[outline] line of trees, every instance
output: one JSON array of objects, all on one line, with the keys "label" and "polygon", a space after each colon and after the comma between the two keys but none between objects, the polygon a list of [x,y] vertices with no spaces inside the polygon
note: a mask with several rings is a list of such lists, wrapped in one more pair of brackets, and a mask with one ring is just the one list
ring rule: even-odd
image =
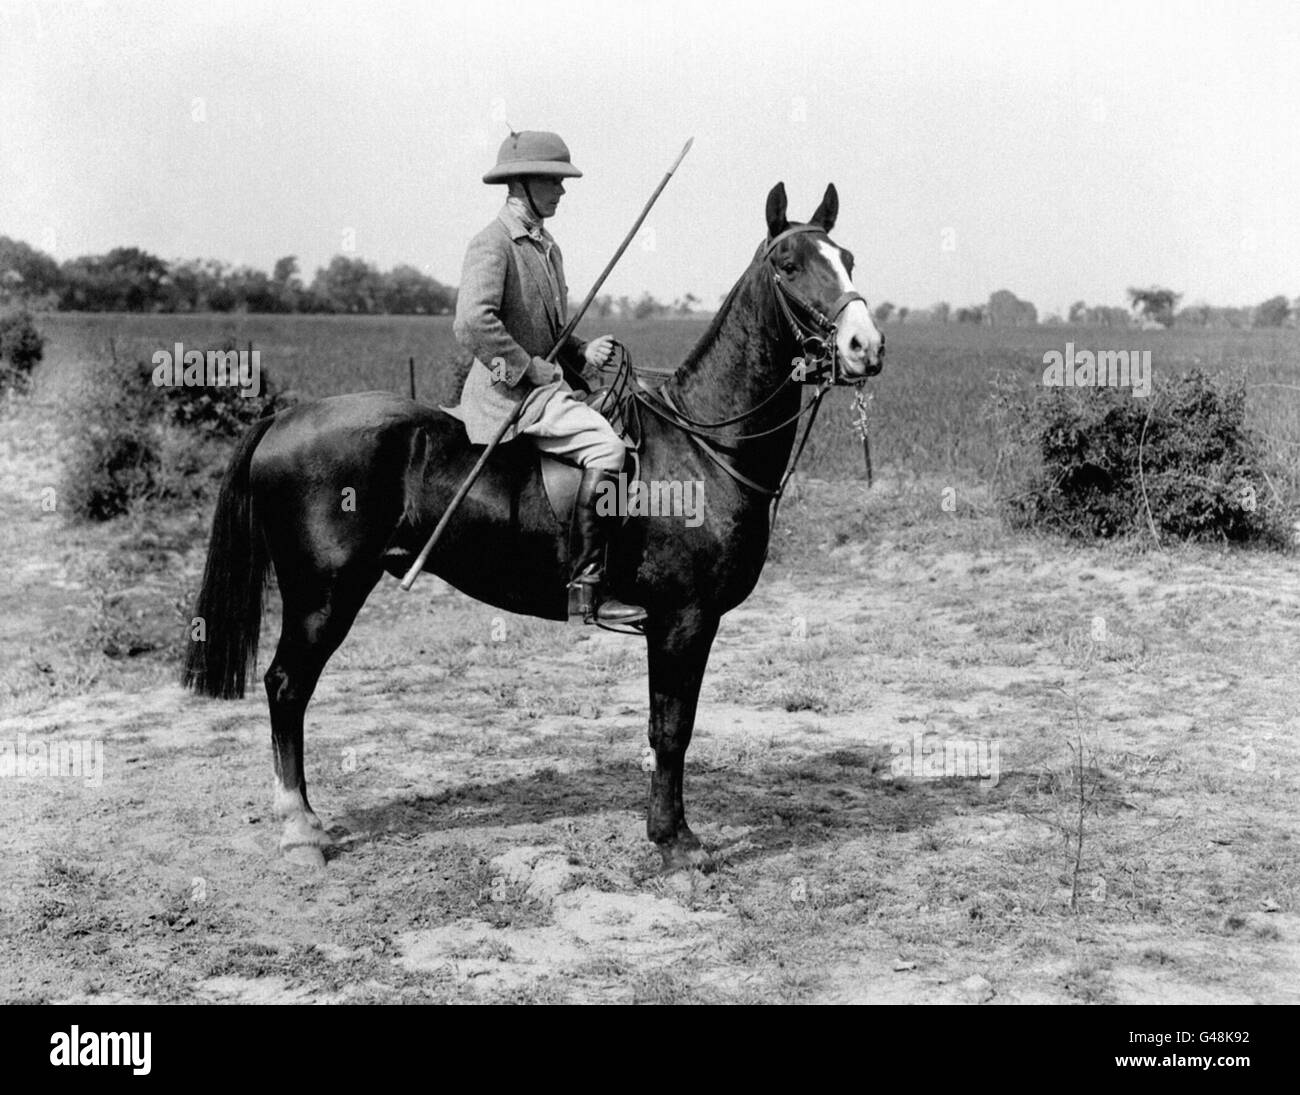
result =
[{"label": "line of trees", "polygon": [[1020,299],[1006,289],[992,293],[987,303],[954,308],[947,302],[939,302],[926,309],[909,309],[884,301],[873,310],[877,322],[955,322],[994,326],[1072,325],[1127,328],[1136,327],[1200,327],[1265,328],[1300,327],[1300,296],[1291,301],[1285,295],[1277,295],[1252,307],[1223,307],[1197,303],[1178,309],[1182,294],[1160,286],[1128,288],[1129,307],[1087,304],[1083,299],[1073,303],[1064,318],[1054,313],[1040,319],[1034,304]]},{"label": "line of trees", "polygon": [[454,310],[456,291],[408,264],[384,272],[359,257],[337,255],[306,284],[300,275],[297,256],[279,258],[270,273],[247,266],[236,267],[214,260],[164,260],[138,248],[116,248],[103,255],[82,256],[59,264],[52,257],[23,242],[0,235],[0,303],[19,303],[34,307],[77,311],[331,313],[362,314],[448,314]]},{"label": "line of trees", "polygon": [[[446,315],[454,311],[457,291],[408,264],[384,272],[359,257],[336,255],[306,283],[301,276],[296,255],[279,258],[271,272],[204,259],[166,261],[138,248],[116,248],[103,255],[82,256],[62,263],[22,241],[0,235],[0,305],[15,303],[37,308],[86,311],[225,312]],[[1064,318],[1052,313],[1040,320],[1035,306],[1003,288],[991,294],[987,302],[955,308],[943,300],[926,309],[910,309],[884,300],[873,309],[877,322],[957,322],[993,326],[1074,325],[1113,327],[1300,327],[1300,302],[1279,294],[1253,307],[1219,307],[1200,302],[1178,309],[1182,294],[1160,286],[1128,288],[1129,308],[1074,301]],[[595,316],[638,320],[698,314],[701,301],[690,292],[666,305],[645,292],[639,298],[600,296],[592,303]]]},{"label": "line of trees", "polygon": [[697,314],[701,300],[691,293],[676,299],[670,304],[662,303],[650,293],[645,292],[635,301],[627,296],[613,297],[607,294],[595,297],[591,306],[592,313],[599,318],[609,318],[615,316],[622,319],[635,319],[640,320],[671,316],[689,316]]}]

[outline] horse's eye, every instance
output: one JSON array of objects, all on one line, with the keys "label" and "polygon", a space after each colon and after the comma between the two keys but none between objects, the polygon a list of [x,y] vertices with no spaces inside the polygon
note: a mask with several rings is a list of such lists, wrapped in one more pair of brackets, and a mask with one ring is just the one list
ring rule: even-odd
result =
[{"label": "horse's eye", "polygon": [[797,264],[791,259],[785,259],[780,264],[780,268],[784,274],[793,274],[797,272],[798,268]]}]

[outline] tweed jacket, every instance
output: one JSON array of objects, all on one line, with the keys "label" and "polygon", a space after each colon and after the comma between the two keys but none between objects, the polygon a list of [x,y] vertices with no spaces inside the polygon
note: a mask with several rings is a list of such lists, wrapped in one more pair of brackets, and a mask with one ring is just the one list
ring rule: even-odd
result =
[{"label": "tweed jacket", "polygon": [[[538,386],[525,374],[535,363],[534,376],[552,371],[544,361],[567,320],[567,289],[559,247],[552,243],[551,258],[555,274],[554,288],[542,249],[530,238],[521,218],[508,205],[469,243],[458,293],[453,332],[459,344],[474,357],[457,408],[444,408],[464,422],[471,443],[486,444],[522,400],[526,404],[516,425],[502,438],[506,441],[538,422],[549,399],[571,387],[562,379]],[[582,355],[586,342],[570,335],[558,356],[559,363],[582,375],[587,366]],[[496,377],[491,366],[497,361]]]}]

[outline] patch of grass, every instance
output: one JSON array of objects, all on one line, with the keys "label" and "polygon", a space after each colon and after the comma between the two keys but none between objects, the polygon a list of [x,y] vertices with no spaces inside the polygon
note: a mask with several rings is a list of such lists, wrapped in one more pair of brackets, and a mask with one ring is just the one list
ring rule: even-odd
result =
[{"label": "patch of grass", "polygon": [[631,976],[633,968],[627,960],[616,956],[606,955],[579,963],[569,969],[569,974],[578,979],[589,980],[623,982]]},{"label": "patch of grass", "polygon": [[672,1005],[717,1003],[716,994],[685,974],[673,968],[654,968],[636,972],[631,979],[633,1002],[639,1004]]},{"label": "patch of grass", "polygon": [[486,1001],[495,1004],[522,1005],[554,1005],[570,1003],[573,997],[573,990],[564,978],[557,976],[544,976],[526,984],[491,990],[485,996]]},{"label": "patch of grass", "polygon": [[515,957],[513,949],[503,941],[486,937],[453,949],[448,954],[449,959],[466,960],[474,959],[503,962],[512,961]]},{"label": "patch of grass", "polygon": [[1102,1004],[1114,1002],[1114,992],[1113,977],[1107,964],[1094,957],[1082,957],[1073,962],[1069,968],[1061,975],[1060,982],[1067,993],[1082,1002],[1087,1003]]}]

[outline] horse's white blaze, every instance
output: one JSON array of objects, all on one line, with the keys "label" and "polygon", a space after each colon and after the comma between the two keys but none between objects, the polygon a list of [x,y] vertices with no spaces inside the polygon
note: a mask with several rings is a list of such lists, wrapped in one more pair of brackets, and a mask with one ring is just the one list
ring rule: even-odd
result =
[{"label": "horse's white blaze", "polygon": [[[851,302],[841,313],[837,321],[839,332],[837,342],[837,347],[842,358],[851,363],[864,365],[875,362],[883,341],[866,304],[861,300]],[[816,245],[837,277],[841,293],[856,291],[837,249],[828,242],[817,240]]]}]

